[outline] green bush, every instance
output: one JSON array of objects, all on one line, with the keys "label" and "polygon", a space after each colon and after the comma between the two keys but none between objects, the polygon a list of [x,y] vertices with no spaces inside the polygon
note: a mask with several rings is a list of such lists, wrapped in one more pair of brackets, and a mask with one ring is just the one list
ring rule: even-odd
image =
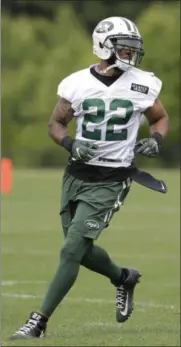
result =
[{"label": "green bush", "polygon": [[[56,93],[58,84],[64,77],[77,70],[82,69],[97,61],[96,57],[92,53],[92,45],[91,38],[81,26],[70,5],[65,5],[58,8],[56,20],[52,22],[42,18],[14,17],[2,16],[2,155],[10,156],[16,165],[46,166],[63,165],[67,160],[67,153],[52,142],[47,133],[47,124],[57,99]],[[171,4],[159,3],[149,7],[141,16],[137,22],[138,26],[143,34],[146,54],[142,66],[145,70],[152,71],[163,81],[163,90],[161,94],[161,99],[170,116],[170,130],[163,149],[162,159],[167,164],[174,164],[178,159],[179,152],[178,148],[179,138],[179,98],[180,92],[179,67],[180,61],[179,2],[175,2]],[[142,126],[139,136],[148,135],[148,127]],[[75,131],[75,125],[72,121],[69,127],[71,136]]]},{"label": "green bush", "polygon": [[[47,131],[48,120],[57,101],[57,87],[61,80],[70,73],[83,68],[90,64],[92,60],[92,56],[91,52],[92,48],[89,36],[80,26],[70,6],[64,6],[59,12],[55,22],[50,22],[44,19],[11,18],[4,15],[2,23],[2,78],[3,82],[2,89],[2,155],[11,155],[16,165],[40,165],[42,161],[41,157],[45,158],[47,153],[47,165],[53,163],[59,165],[66,162],[67,156],[65,151],[54,144],[48,136]],[[73,135],[75,128],[74,121],[70,127],[70,131]],[[60,155],[55,160],[55,155],[59,150]],[[33,157],[27,155],[33,151]]]},{"label": "green bush", "polygon": [[[174,166],[179,163],[180,159],[180,97],[180,3],[175,1],[166,3],[159,2],[149,7],[147,11],[143,12],[137,23],[140,30],[143,34],[145,52],[146,52],[142,65],[145,70],[153,71],[157,77],[161,79],[163,83],[163,87],[160,94],[160,98],[169,115],[170,120],[169,125],[169,131],[167,136],[164,141],[161,156],[161,165]],[[148,134],[148,126],[143,126],[140,130],[140,137]]]},{"label": "green bush", "polygon": [[138,22],[139,29],[143,33],[145,53],[146,53],[142,63],[143,68],[149,71],[153,71],[157,77],[159,77],[163,82],[163,87],[160,98],[170,116],[170,130],[168,136],[169,141],[179,141],[179,136],[180,112],[179,108],[180,90],[180,6],[179,2],[167,3],[160,3],[158,2],[149,8],[148,11],[143,13]]}]

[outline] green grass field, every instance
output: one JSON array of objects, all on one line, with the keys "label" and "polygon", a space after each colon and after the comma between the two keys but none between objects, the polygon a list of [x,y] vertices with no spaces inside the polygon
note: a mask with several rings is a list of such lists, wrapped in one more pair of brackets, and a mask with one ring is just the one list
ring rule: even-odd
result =
[{"label": "green grass field", "polygon": [[14,178],[13,191],[11,195],[2,197],[2,285],[1,289],[2,297],[2,346],[180,346],[180,251],[179,247],[180,243],[179,213],[180,209],[179,184],[179,171],[150,170],[156,177],[164,179],[168,185],[168,194],[164,195],[154,192],[134,183],[125,204],[115,216],[109,228],[105,230],[97,243],[106,248],[112,257],[121,266],[134,267],[139,268],[143,275],[142,280],[135,291],[135,309],[131,318],[123,326],[115,322],[115,290],[108,280],[85,269],[81,269],[77,282],[61,305],[56,310],[49,323],[47,337],[43,339],[25,342],[19,341],[14,342],[8,341],[8,336],[23,324],[32,310],[38,310],[47,287],[55,271],[59,258],[59,250],[63,242],[63,238],[59,216],[59,206],[61,183],[61,173],[57,171],[44,170],[40,171],[14,171]]}]

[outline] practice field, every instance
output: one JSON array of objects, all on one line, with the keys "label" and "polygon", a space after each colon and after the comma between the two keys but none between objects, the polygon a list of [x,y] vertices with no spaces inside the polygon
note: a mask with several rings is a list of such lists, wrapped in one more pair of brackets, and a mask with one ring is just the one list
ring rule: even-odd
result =
[{"label": "practice field", "polygon": [[43,170],[39,171],[27,170],[14,172],[14,180],[13,191],[11,195],[2,197],[2,284],[1,288],[2,298],[2,346],[180,346],[180,264],[179,260],[180,252],[180,244],[179,211],[180,207],[179,188],[179,171],[150,170],[156,177],[164,179],[168,185],[168,194],[164,195],[147,189],[134,182],[125,204],[115,216],[109,228],[105,229],[98,241],[99,244],[107,249],[114,260],[121,266],[138,268],[142,273],[142,279],[135,292],[135,309],[131,318],[121,326],[115,320],[115,289],[107,279],[85,269],[81,269],[79,278],[67,297],[54,313],[48,325],[47,338],[33,341],[8,341],[8,336],[23,324],[32,310],[38,310],[47,287],[56,269],[59,259],[59,250],[63,242],[63,238],[59,216],[59,205],[62,173],[57,171]]}]

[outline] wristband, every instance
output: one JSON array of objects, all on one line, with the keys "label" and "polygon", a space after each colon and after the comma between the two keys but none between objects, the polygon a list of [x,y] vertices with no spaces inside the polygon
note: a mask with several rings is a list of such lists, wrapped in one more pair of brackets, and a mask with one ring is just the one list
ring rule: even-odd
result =
[{"label": "wristband", "polygon": [[71,153],[72,147],[74,141],[70,136],[66,136],[60,141],[60,145],[66,149],[67,151]]},{"label": "wristband", "polygon": [[160,133],[156,132],[154,133],[153,133],[151,137],[155,139],[157,142],[159,146],[161,146],[163,139],[162,135]]}]

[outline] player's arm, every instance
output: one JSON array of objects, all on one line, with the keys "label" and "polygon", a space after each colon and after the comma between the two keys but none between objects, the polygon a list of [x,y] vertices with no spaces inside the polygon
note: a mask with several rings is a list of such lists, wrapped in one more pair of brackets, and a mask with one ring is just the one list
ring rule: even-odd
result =
[{"label": "player's arm", "polygon": [[143,139],[137,142],[135,149],[135,152],[149,157],[154,157],[158,155],[162,144],[163,139],[167,134],[169,126],[169,118],[167,113],[160,100],[156,99],[153,105],[144,112],[145,115],[149,123],[151,137],[147,139]]},{"label": "player's arm", "polygon": [[159,133],[162,137],[163,138],[167,135],[169,124],[169,118],[167,113],[160,100],[158,98],[154,103],[152,107],[148,108],[144,113],[149,123],[151,136],[152,135],[155,133]]},{"label": "player's arm", "polygon": [[51,117],[48,124],[48,135],[52,138],[54,142],[63,147],[71,154],[74,160],[81,160],[85,162],[93,158],[94,154],[93,149],[96,149],[94,145],[76,140],[72,139],[68,134],[68,125],[70,121],[71,121],[73,117],[74,111],[70,102],[63,98],[60,98],[54,109]]},{"label": "player's arm", "polygon": [[72,120],[73,116],[73,110],[70,102],[63,98],[60,98],[55,107],[49,121],[48,126],[48,132],[49,136],[53,139],[54,142],[60,145],[62,142],[64,138],[68,136],[68,123]]}]

